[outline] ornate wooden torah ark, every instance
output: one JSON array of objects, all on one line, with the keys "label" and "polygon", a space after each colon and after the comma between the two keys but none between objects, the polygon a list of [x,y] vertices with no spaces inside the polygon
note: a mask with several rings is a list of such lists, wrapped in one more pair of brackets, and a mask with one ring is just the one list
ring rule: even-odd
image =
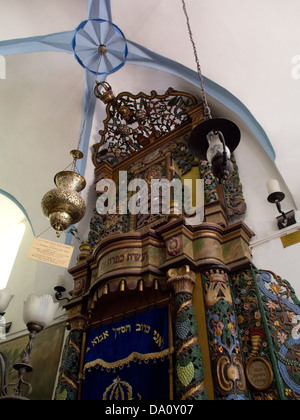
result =
[{"label": "ornate wooden torah ark", "polygon": [[[94,145],[95,185],[98,201],[90,225],[88,240],[82,244],[77,266],[69,270],[74,278],[74,288],[71,301],[67,305],[69,334],[65,347],[56,394],[56,399],[109,400],[212,400],[262,400],[299,399],[300,393],[300,306],[294,292],[288,283],[272,273],[259,271],[252,265],[250,241],[254,234],[242,221],[246,208],[237,166],[233,156],[234,172],[229,181],[220,185],[213,176],[208,162],[197,160],[188,150],[187,140],[192,129],[204,119],[203,108],[192,95],[170,89],[162,96],[155,93],[133,95],[127,92],[114,96],[108,83],[96,85],[95,94],[107,105],[107,115],[99,144]],[[170,211],[166,214],[150,212],[153,201],[162,199],[167,192],[162,189],[159,196],[152,199],[151,186],[154,179],[172,181],[176,179],[183,183],[185,179],[202,180],[204,203],[204,220],[198,224],[187,223],[187,208],[178,213],[178,205],[171,193]],[[107,190],[102,185],[102,180],[111,180],[115,186],[114,213],[99,214],[98,200]],[[134,191],[128,190],[128,184],[134,180],[143,180],[148,192],[143,191],[141,186]],[[131,201],[149,211],[131,213],[126,205]],[[183,195],[195,196],[195,189],[183,190]]]}]

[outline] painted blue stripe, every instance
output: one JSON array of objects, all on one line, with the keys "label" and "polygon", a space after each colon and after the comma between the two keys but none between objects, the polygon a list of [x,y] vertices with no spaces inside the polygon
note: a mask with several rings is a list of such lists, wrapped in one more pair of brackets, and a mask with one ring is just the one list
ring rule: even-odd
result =
[{"label": "painted blue stripe", "polygon": [[[84,176],[86,170],[88,153],[90,145],[90,139],[96,102],[96,96],[92,94],[92,98],[89,109],[86,122],[81,141],[80,148],[84,155],[83,159],[77,161],[77,168],[80,173]],[[88,71],[85,71],[85,82],[84,93],[83,106],[81,127],[80,131],[81,133],[82,129],[86,115],[86,113],[89,103],[91,94],[94,88],[95,82],[95,75]],[[103,81],[107,78],[102,76],[96,79],[100,82]]]},{"label": "painted blue stripe", "polygon": [[95,18],[99,18],[107,20],[111,22],[112,22],[111,4],[110,0],[89,0],[88,10],[87,17],[89,19]]},{"label": "painted blue stripe", "polygon": [[52,34],[41,36],[18,39],[15,39],[3,41],[0,42],[0,55],[6,56],[11,55],[22,54],[47,51],[45,52],[56,52],[73,53],[71,42],[74,35],[74,31],[67,31],[69,32],[64,32]]}]

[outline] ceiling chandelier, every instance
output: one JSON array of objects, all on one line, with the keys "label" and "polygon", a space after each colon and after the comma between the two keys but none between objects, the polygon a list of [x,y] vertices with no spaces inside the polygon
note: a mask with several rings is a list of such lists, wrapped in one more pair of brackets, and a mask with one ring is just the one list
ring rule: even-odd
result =
[{"label": "ceiling chandelier", "polygon": [[188,31],[193,48],[197,67],[197,71],[199,76],[203,102],[204,109],[205,121],[194,128],[188,141],[189,148],[192,153],[201,160],[207,160],[212,166],[212,171],[214,175],[220,182],[225,181],[229,178],[233,171],[233,165],[231,161],[231,155],[240,143],[241,135],[239,128],[235,123],[229,120],[221,118],[213,118],[208,103],[205,88],[204,78],[202,73],[200,64],[187,10],[185,0],[182,0],[183,9],[186,18]]}]

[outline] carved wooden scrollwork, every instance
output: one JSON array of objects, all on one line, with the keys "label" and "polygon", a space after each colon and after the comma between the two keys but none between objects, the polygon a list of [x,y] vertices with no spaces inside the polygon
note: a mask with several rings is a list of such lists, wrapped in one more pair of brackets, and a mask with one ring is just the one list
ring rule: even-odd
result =
[{"label": "carved wooden scrollwork", "polygon": [[189,121],[188,111],[197,104],[197,100],[191,95],[183,92],[179,92],[170,88],[165,94],[161,95],[154,91],[149,95],[142,92],[137,95],[126,92],[121,93],[111,102],[107,105],[107,112],[108,116],[104,123],[104,130],[100,131],[101,141],[94,146],[94,155],[93,160],[96,167],[105,160],[114,165],[129,156],[139,151],[155,141],[162,136],[173,131],[182,124]]}]

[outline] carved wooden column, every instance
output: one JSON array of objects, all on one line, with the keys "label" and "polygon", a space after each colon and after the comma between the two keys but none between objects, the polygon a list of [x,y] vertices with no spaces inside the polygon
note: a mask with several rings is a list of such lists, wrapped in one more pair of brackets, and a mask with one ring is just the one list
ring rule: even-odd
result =
[{"label": "carved wooden column", "polygon": [[168,271],[168,283],[172,288],[174,292],[174,304],[176,313],[175,328],[175,341],[176,363],[175,371],[176,385],[176,398],[179,400],[206,400],[207,398],[204,382],[204,371],[201,350],[198,340],[198,332],[194,309],[192,301],[194,287],[196,282],[195,280],[196,276],[194,272],[190,271],[189,266],[185,266],[179,269],[172,269]]},{"label": "carved wooden column", "polygon": [[228,275],[222,269],[211,269],[202,276],[204,288],[206,312],[208,335],[210,345],[210,349],[215,395],[215,399],[240,400],[244,400],[248,399],[245,375],[238,337],[238,325],[233,305],[233,303]]},{"label": "carved wooden column", "polygon": [[66,342],[61,363],[58,382],[55,396],[55,400],[77,400],[80,393],[80,385],[79,376],[80,370],[81,354],[83,345],[84,335],[83,331],[74,330],[70,332]]},{"label": "carved wooden column", "polygon": [[71,293],[72,297],[71,301],[65,305],[68,315],[67,326],[70,331],[66,341],[60,366],[58,382],[55,395],[55,400],[76,400],[80,399],[81,389],[81,380],[80,375],[85,354],[86,331],[88,330],[87,299],[83,298],[90,285],[90,269],[87,260],[91,253],[90,248],[85,242],[80,248],[80,253],[77,259],[79,263],[77,267],[69,270],[70,274],[73,274],[74,280],[74,288]]}]

